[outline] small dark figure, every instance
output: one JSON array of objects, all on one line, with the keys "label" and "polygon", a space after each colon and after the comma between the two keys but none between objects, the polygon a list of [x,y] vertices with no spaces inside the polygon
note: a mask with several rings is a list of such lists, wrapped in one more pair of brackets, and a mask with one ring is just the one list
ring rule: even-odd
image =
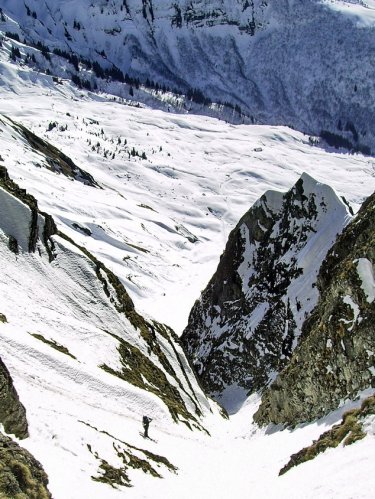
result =
[{"label": "small dark figure", "polygon": [[144,434],[144,438],[149,438],[148,431],[150,422],[153,420],[147,416],[143,416],[143,420]]}]

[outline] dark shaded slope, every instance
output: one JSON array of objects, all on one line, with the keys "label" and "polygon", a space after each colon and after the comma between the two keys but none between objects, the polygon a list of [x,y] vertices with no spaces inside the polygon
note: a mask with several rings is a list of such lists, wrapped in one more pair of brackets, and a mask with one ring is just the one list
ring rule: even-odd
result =
[{"label": "dark shaded slope", "polygon": [[5,431],[15,435],[19,438],[26,438],[28,435],[28,427],[25,408],[20,401],[12,380],[10,373],[3,362],[0,357],[0,423],[3,424]]}]

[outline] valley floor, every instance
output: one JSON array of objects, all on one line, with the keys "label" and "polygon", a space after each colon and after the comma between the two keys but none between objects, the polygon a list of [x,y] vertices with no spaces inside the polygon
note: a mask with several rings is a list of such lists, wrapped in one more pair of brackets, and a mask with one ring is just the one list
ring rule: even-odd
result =
[{"label": "valley floor", "polygon": [[[245,498],[264,499],[318,499],[355,499],[372,497],[375,486],[375,477],[373,471],[373,465],[375,458],[375,421],[372,421],[372,429],[366,439],[351,446],[329,450],[315,459],[291,470],[283,476],[278,476],[279,471],[288,461],[291,454],[310,444],[342,416],[342,409],[316,423],[294,430],[275,431],[268,433],[255,427],[251,422],[252,414],[258,405],[257,397],[252,397],[242,409],[228,421],[217,422],[212,431],[212,438],[192,439],[181,440],[172,438],[167,445],[171,447],[169,455],[175,455],[175,463],[181,466],[181,470],[177,476],[162,480],[148,481],[138,488],[129,492],[128,497],[149,499],[155,497],[186,499],[196,498],[203,499],[241,499]],[[163,436],[159,435],[156,427],[153,434],[160,439],[160,444],[167,443]]]}]

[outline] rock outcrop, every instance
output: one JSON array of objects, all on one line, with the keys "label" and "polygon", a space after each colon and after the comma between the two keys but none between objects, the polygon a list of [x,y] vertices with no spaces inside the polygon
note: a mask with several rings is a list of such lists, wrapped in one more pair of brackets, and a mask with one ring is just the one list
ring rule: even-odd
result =
[{"label": "rock outcrop", "polygon": [[33,253],[36,251],[38,239],[43,241],[48,252],[51,253],[51,247],[50,236],[57,232],[53,219],[48,215],[39,211],[36,199],[21,188],[10,178],[7,170],[4,166],[0,165],[0,214],[1,220],[0,229],[5,233],[8,238],[8,247],[13,253],[17,254],[21,251]]},{"label": "rock outcrop", "polygon": [[349,219],[347,207],[336,195],[330,187],[320,184],[304,173],[289,193],[268,192],[245,214],[231,234],[215,274],[192,309],[187,327],[182,336],[183,343],[206,390],[227,408],[231,410],[252,391],[263,389],[288,362],[298,340],[303,322],[317,303],[316,277],[321,263],[327,252]]},{"label": "rock outcrop", "polygon": [[3,362],[0,357],[0,423],[3,425],[6,432],[15,435],[19,438],[26,438],[28,435],[28,425],[26,417],[26,412],[24,407],[20,401],[12,380],[10,373]]},{"label": "rock outcrop", "polygon": [[0,497],[6,499],[48,499],[52,497],[47,487],[48,483],[48,478],[41,464],[26,450],[21,447],[9,437],[5,436],[0,433]]},{"label": "rock outcrop", "polygon": [[[39,165],[58,174],[62,174],[70,179],[81,182],[92,187],[99,188],[101,187],[90,174],[75,164],[70,157],[69,157],[56,147],[49,142],[41,138],[23,125],[5,116],[0,116],[0,125],[12,128],[13,133],[15,132],[22,141],[26,141],[33,150],[40,155],[42,160]],[[27,196],[23,198],[27,201]],[[21,191],[22,189],[17,188]]]},{"label": "rock outcrop", "polygon": [[302,464],[313,459],[330,448],[337,448],[341,443],[345,446],[350,445],[366,437],[367,435],[366,428],[368,420],[373,418],[375,414],[375,396],[373,395],[364,400],[360,408],[351,410],[345,413],[341,422],[335,425],[329,430],[325,432],[309,446],[292,455],[289,462],[280,470],[279,475],[283,475],[294,467]]},{"label": "rock outcrop", "polygon": [[320,299],[310,318],[304,323],[301,341],[288,364],[265,393],[262,398],[262,404],[253,419],[259,424],[278,423],[293,425],[321,417],[337,407],[342,400],[355,397],[359,391],[375,385],[375,283],[374,276],[375,254],[375,194],[372,194],[363,205],[357,216],[343,232],[328,254],[321,268],[317,282],[320,293]]}]

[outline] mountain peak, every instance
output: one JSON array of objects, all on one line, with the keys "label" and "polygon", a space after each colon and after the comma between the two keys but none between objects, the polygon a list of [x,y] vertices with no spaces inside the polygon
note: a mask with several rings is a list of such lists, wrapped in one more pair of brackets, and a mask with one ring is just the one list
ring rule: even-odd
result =
[{"label": "mountain peak", "polygon": [[307,174],[303,174],[293,187],[286,194],[270,191],[263,195],[243,217],[231,234],[215,274],[191,312],[188,325],[182,336],[183,342],[206,389],[231,411],[234,407],[227,404],[226,397],[230,394],[230,404],[238,404],[232,390],[242,399],[252,392],[261,389],[268,384],[287,362],[298,342],[302,325],[311,312],[317,302],[316,279],[320,265],[329,249],[350,218],[347,207],[330,187],[320,183]]}]

